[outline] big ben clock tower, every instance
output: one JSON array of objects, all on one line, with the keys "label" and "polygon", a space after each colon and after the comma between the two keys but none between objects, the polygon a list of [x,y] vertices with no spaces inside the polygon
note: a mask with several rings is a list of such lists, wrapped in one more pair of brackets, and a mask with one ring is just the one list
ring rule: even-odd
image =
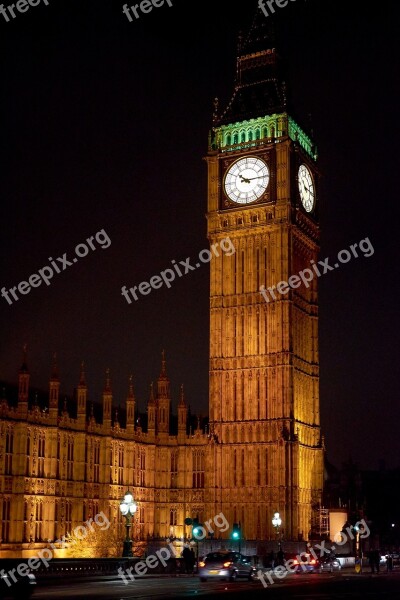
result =
[{"label": "big ben clock tower", "polygon": [[285,85],[281,79],[279,57],[267,29],[266,19],[259,10],[248,35],[241,41],[237,61],[236,83],[232,98],[222,111],[216,105],[208,155],[208,235],[211,246],[229,237],[235,247],[235,254],[216,257],[211,261],[210,304],[210,430],[214,446],[210,503],[218,513],[221,509],[230,523],[240,523],[243,537],[250,539],[272,539],[275,533],[270,519],[278,511],[282,520],[280,535],[287,539],[308,539],[322,494],[323,454],[319,407],[318,309],[317,276],[309,282],[301,280],[299,273],[317,264],[319,248],[317,155],[313,141],[295,120],[287,102]]}]

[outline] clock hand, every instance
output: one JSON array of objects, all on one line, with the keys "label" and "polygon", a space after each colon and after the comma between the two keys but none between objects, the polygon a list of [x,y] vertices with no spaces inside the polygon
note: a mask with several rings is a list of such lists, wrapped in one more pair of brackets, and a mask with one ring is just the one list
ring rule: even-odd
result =
[{"label": "clock hand", "polygon": [[268,175],[259,175],[261,176],[254,177],[249,179],[249,181],[254,180],[261,178],[264,178]]},{"label": "clock hand", "polygon": [[264,178],[268,175],[263,175],[255,177],[249,178],[244,178],[244,177],[240,175],[242,182],[249,183],[253,180],[255,180],[260,178]]}]

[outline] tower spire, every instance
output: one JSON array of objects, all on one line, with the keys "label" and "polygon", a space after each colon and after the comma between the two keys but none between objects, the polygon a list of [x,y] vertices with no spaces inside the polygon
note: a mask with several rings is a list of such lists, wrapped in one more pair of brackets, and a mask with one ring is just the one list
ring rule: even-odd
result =
[{"label": "tower spire", "polygon": [[56,351],[53,355],[53,362],[52,367],[51,380],[54,381],[58,381],[59,379],[59,374],[57,360],[57,356]]},{"label": "tower spire", "polygon": [[108,367],[106,370],[105,384],[104,391],[106,393],[111,393],[112,389],[111,391],[110,373],[110,369]]},{"label": "tower spire", "polygon": [[236,77],[234,92],[225,110],[219,112],[218,120],[214,120],[214,127],[233,124],[241,121],[260,118],[277,113],[282,113],[286,108],[286,96],[283,89],[283,82],[281,76],[281,63],[276,50],[276,38],[275,25],[272,19],[267,19],[258,6],[255,15],[247,33],[239,36],[237,50]]},{"label": "tower spire", "polygon": [[165,350],[162,350],[162,357],[161,366],[160,379],[161,377],[165,378],[167,376],[166,371],[166,361]]},{"label": "tower spire", "polygon": [[85,369],[85,365],[83,360],[81,363],[80,374],[80,378],[79,385],[82,386],[86,386]]},{"label": "tower spire", "polygon": [[154,382],[151,382],[150,387],[149,405],[152,404],[152,405],[155,404],[154,389]]},{"label": "tower spire", "polygon": [[184,388],[184,384],[182,383],[180,387],[180,397],[179,404],[180,406],[185,405],[186,407],[185,399]]},{"label": "tower spire", "polygon": [[149,436],[154,436],[156,432],[156,416],[157,412],[156,403],[154,395],[154,385],[151,381],[150,390],[150,396],[148,402],[147,408],[148,418],[147,428]]},{"label": "tower spire", "polygon": [[58,366],[57,361],[57,357],[56,353],[54,353],[50,380],[49,385],[49,418],[53,424],[57,424],[59,409],[59,396],[60,384]]},{"label": "tower spire", "polygon": [[105,431],[109,431],[111,427],[113,395],[112,394],[110,376],[110,369],[107,367],[106,372],[105,385],[103,393],[103,427]]},{"label": "tower spire", "polygon": [[27,364],[27,344],[24,344],[23,349],[23,355],[22,364],[18,374],[18,412],[21,417],[26,418],[28,414],[28,406],[29,386],[30,376]]},{"label": "tower spire", "polygon": [[129,377],[128,395],[126,401],[126,428],[128,434],[133,434],[134,430],[135,422],[135,401],[133,383],[133,378],[132,373]]},{"label": "tower spire", "polygon": [[27,346],[26,342],[23,346],[23,355],[22,364],[20,369],[20,373],[27,373],[29,372],[27,364]]},{"label": "tower spire", "polygon": [[84,361],[82,361],[80,367],[80,375],[78,388],[77,392],[78,398],[78,408],[77,413],[78,421],[81,427],[84,428],[86,421],[87,399],[87,388],[85,374],[84,365]]},{"label": "tower spire", "polygon": [[185,403],[184,387],[183,382],[180,387],[180,397],[178,407],[178,436],[181,443],[186,435],[187,421],[188,412],[186,402]]}]

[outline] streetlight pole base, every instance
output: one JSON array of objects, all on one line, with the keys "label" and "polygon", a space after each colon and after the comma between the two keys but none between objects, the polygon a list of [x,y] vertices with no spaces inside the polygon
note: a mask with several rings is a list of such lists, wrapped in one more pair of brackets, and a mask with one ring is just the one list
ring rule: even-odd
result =
[{"label": "streetlight pole base", "polygon": [[132,546],[132,541],[130,540],[125,540],[123,546],[123,551],[122,556],[123,558],[130,557],[128,558],[133,557]]}]

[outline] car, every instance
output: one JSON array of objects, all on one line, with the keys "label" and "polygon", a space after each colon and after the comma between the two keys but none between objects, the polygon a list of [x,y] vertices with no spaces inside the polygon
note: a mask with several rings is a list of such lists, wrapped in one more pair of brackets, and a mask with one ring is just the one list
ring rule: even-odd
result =
[{"label": "car", "polygon": [[[12,598],[13,599],[25,600],[30,599],[35,590],[36,584],[36,576],[32,573],[28,573],[23,576],[19,576],[15,569],[11,576],[8,570],[2,569],[0,573],[0,600]],[[0,567],[3,566],[0,560]],[[18,579],[16,582],[14,578]]]},{"label": "car", "polygon": [[207,554],[199,564],[198,574],[201,582],[210,579],[222,579],[231,581],[235,581],[239,577],[244,577],[250,580],[256,579],[256,569],[251,563],[249,558],[237,552],[226,550],[218,550]]},{"label": "car", "polygon": [[331,573],[336,570],[338,571],[342,569],[341,564],[338,558],[334,555],[329,554],[331,555],[324,556],[319,559],[319,571],[320,573],[325,572],[329,572]]},{"label": "car", "polygon": [[295,557],[292,561],[293,568],[291,567],[296,574],[307,573],[315,573],[320,572],[320,560],[316,558],[310,554],[303,552]]}]

